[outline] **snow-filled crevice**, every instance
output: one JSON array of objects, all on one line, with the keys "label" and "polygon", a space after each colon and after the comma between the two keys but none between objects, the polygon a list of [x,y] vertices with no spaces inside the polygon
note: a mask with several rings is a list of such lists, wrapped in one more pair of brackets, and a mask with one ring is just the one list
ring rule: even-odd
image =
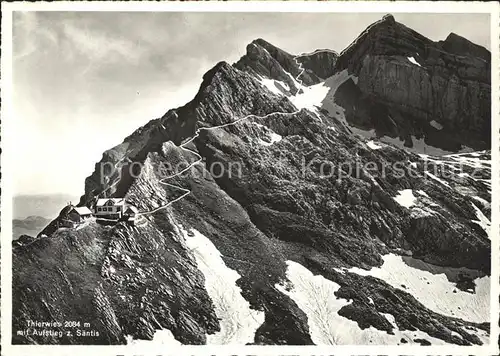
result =
[{"label": "snow-filled crevice", "polygon": [[414,57],[407,57],[410,62],[420,67],[422,66],[416,61]]},{"label": "snow-filled crevice", "polygon": [[210,240],[198,231],[191,229],[192,233],[182,230],[185,245],[192,254],[196,262],[198,268],[204,276],[205,280],[205,287],[215,306],[215,312],[220,322],[220,331],[212,335],[207,335],[207,344],[218,345],[243,345],[254,342],[255,332],[263,323],[265,318],[265,313],[257,310],[251,309],[249,302],[242,297],[241,290],[235,283],[241,277],[237,272],[227,267],[222,259],[221,254]]},{"label": "snow-filled crevice", "polygon": [[491,222],[477,206],[473,203],[471,203],[475,211],[478,220],[472,220],[472,221],[480,226],[486,233],[491,240]]}]

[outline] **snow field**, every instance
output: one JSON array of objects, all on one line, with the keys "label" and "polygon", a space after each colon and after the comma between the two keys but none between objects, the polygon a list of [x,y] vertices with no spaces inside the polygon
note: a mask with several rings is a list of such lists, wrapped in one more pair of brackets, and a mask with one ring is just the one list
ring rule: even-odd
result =
[{"label": "snow field", "polygon": [[187,230],[182,230],[186,246],[192,253],[199,269],[205,277],[205,287],[215,306],[215,312],[220,321],[221,330],[213,335],[207,335],[207,344],[212,345],[228,345],[232,344],[243,345],[254,341],[255,331],[263,324],[265,317],[265,313],[250,308],[250,304],[245,300],[241,294],[241,290],[235,283],[241,277],[237,272],[227,267],[221,257],[220,253],[209,239],[196,230],[192,229],[193,236],[189,236]]},{"label": "snow field", "polygon": [[481,323],[490,321],[490,276],[485,276],[474,280],[476,285],[475,293],[466,292],[458,289],[454,283],[449,281],[444,272],[445,268],[451,273],[457,273],[458,269],[441,267],[434,273],[420,269],[414,268],[404,262],[403,257],[393,254],[383,256],[384,264],[378,268],[373,268],[369,271],[355,267],[347,271],[365,276],[369,275],[383,280],[393,287],[407,292],[414,296],[417,300],[432,311],[448,316],[455,317],[468,321]]},{"label": "snow field", "polygon": [[339,315],[338,312],[342,307],[351,303],[345,299],[338,298],[333,294],[341,287],[336,283],[329,280],[320,275],[314,275],[308,269],[293,261],[287,261],[287,278],[292,287],[288,288],[281,284],[275,286],[278,290],[290,297],[308,317],[308,324],[312,340],[317,345],[376,345],[399,344],[402,337],[410,343],[415,343],[413,339],[420,338],[425,339],[434,344],[440,345],[447,344],[442,340],[434,338],[419,330],[415,331],[400,331],[394,321],[394,317],[389,314],[383,314],[394,327],[394,336],[372,327],[362,330],[356,322]]}]

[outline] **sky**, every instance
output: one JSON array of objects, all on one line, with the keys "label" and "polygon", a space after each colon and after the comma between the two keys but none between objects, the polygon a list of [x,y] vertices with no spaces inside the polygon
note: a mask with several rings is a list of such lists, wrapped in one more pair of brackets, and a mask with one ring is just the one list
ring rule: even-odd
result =
[{"label": "sky", "polygon": [[[194,97],[201,83],[203,74],[221,60],[232,64],[245,54],[246,45],[256,38],[262,38],[293,55],[328,47],[339,52],[346,47],[368,26],[383,17],[382,13],[188,13],[162,12],[15,12],[13,18],[13,90],[15,125],[16,159],[14,186],[15,194],[69,194],[75,196],[83,194],[85,178],[91,174],[104,151],[118,144],[138,127],[164,114],[169,109],[184,105]],[[490,49],[490,22],[488,14],[413,14],[393,13],[397,21],[403,23],[433,40],[444,40],[451,31]]]}]

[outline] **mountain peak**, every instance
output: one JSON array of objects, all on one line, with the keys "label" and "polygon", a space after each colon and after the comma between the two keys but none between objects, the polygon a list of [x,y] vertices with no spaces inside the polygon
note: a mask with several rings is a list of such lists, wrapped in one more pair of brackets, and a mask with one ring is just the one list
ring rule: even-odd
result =
[{"label": "mountain peak", "polygon": [[248,46],[256,46],[264,49],[270,53],[270,54],[277,53],[277,52],[285,54],[289,56],[293,56],[275,45],[261,38],[258,38],[249,43],[250,44],[246,47],[248,51]]},{"label": "mountain peak", "polygon": [[258,45],[264,47],[271,47],[278,48],[269,42],[261,38],[258,38],[254,40],[250,43],[253,44]]},{"label": "mountain peak", "polygon": [[203,80],[199,90],[198,94],[205,88],[212,83],[213,80],[215,76],[219,73],[221,73],[225,75],[234,71],[234,68],[228,63],[224,61],[220,61],[203,75]]},{"label": "mountain peak", "polygon": [[396,21],[393,15],[391,14],[388,14],[384,15],[381,21],[382,21],[389,24],[395,24],[396,22]]},{"label": "mountain peak", "polygon": [[378,55],[397,55],[405,57],[420,55],[424,55],[428,46],[434,46],[434,42],[403,24],[396,21],[393,15],[387,14],[378,21],[374,22],[363,31],[347,48],[342,51],[336,64],[337,72],[347,68],[350,73],[357,73],[360,69],[362,65],[362,58],[367,55],[373,56]]},{"label": "mountain peak", "polygon": [[[340,55],[336,62],[336,71],[341,72],[346,70],[347,74],[356,78],[356,90],[346,84],[336,92],[336,103],[344,108],[348,122],[366,123],[371,122],[379,135],[395,135],[396,130],[408,148],[413,146],[414,139],[409,140],[408,123],[410,116],[418,124],[411,128],[412,133],[416,138],[424,132],[425,142],[448,152],[457,152],[464,146],[479,150],[490,147],[489,133],[490,109],[490,52],[453,32],[443,41],[435,42],[403,24],[395,21],[393,15],[386,15],[380,20],[366,28]],[[448,81],[453,77],[457,77],[464,81],[459,90],[449,90]],[[429,93],[438,93],[447,100],[437,102]],[[349,100],[356,98],[370,98],[370,100],[361,99],[351,106]],[[392,90],[391,86],[404,88],[404,94],[398,90]],[[386,123],[380,126],[382,116],[386,118]],[[367,104],[362,111],[362,103]],[[372,105],[379,99],[377,106]],[[400,107],[404,101],[405,108]],[[464,100],[465,94],[469,98]]]},{"label": "mountain peak", "polygon": [[280,81],[284,83],[289,87],[291,92],[298,92],[297,82],[293,79],[299,75],[303,85],[311,85],[316,84],[321,81],[332,75],[336,59],[338,55],[335,51],[329,50],[317,50],[313,52],[299,55],[293,55],[281,49],[261,38],[257,38],[247,45],[246,49],[246,53],[239,61],[234,64],[235,68],[242,70],[261,78],[262,77]]},{"label": "mountain peak", "polygon": [[230,71],[232,68],[230,64],[224,61],[221,61],[216,64],[216,65],[206,72],[203,76],[203,80],[210,80],[217,72],[224,71]]},{"label": "mountain peak", "polygon": [[487,61],[490,61],[491,53],[487,49],[474,43],[467,39],[453,32],[451,32],[444,41],[441,41],[441,46],[447,51],[459,55],[470,55],[481,58]]}]

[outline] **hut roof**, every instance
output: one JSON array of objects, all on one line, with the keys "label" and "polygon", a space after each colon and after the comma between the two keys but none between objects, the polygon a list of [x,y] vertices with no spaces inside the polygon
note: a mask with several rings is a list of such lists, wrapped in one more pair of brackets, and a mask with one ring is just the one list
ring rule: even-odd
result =
[{"label": "hut roof", "polygon": [[74,209],[78,214],[82,216],[85,215],[91,215],[92,213],[90,209],[88,207],[84,206],[82,207],[75,207]]},{"label": "hut roof", "polygon": [[100,207],[105,205],[107,202],[111,200],[112,201],[114,205],[123,205],[124,203],[124,198],[101,198],[97,200],[96,206]]}]

